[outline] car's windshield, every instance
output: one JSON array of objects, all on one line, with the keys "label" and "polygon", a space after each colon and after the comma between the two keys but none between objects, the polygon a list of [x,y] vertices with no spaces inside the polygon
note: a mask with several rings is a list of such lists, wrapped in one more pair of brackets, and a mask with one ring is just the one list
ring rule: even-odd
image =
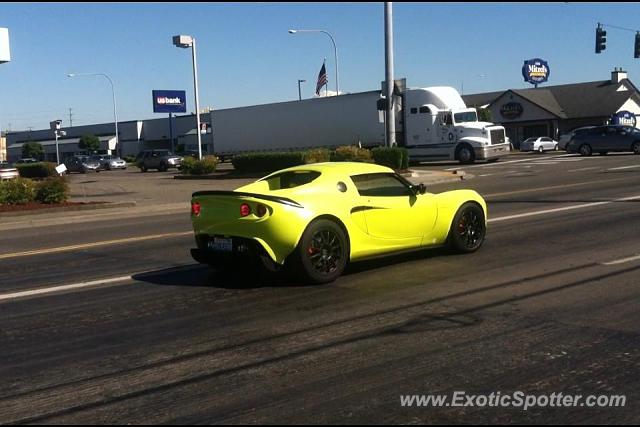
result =
[{"label": "car's windshield", "polygon": [[478,121],[477,117],[477,113],[474,111],[469,111],[467,112],[455,113],[454,116],[455,123],[473,122],[477,122]]}]

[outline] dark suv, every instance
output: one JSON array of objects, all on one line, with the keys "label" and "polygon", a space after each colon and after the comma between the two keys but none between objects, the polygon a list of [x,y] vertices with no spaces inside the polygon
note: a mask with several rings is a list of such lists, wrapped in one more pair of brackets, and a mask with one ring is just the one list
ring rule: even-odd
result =
[{"label": "dark suv", "polygon": [[136,159],[139,166],[142,172],[145,172],[149,169],[156,169],[163,172],[171,168],[180,168],[182,157],[174,155],[168,150],[146,150],[139,153]]},{"label": "dark suv", "polygon": [[640,154],[640,130],[634,127],[617,125],[608,125],[576,130],[573,136],[567,146],[567,152],[572,153],[579,153],[584,156],[589,156],[593,153],[599,153],[603,155],[609,152],[627,152],[631,151],[636,154]]}]

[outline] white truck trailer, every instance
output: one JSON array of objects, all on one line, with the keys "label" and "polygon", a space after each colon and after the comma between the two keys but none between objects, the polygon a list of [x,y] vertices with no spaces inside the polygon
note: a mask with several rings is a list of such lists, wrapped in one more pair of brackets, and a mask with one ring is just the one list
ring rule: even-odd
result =
[{"label": "white truck trailer", "polygon": [[[243,152],[293,150],[317,147],[335,147],[343,145],[380,146],[385,144],[385,124],[377,105],[382,96],[380,90],[337,96],[211,111],[213,150],[218,156],[227,157]],[[397,122],[397,145],[407,147],[411,161],[442,160],[457,160],[463,163],[471,163],[477,160],[495,161],[510,150],[503,126],[478,121],[476,109],[467,108],[457,91],[449,87],[432,87],[428,88],[406,89],[396,96]]]}]

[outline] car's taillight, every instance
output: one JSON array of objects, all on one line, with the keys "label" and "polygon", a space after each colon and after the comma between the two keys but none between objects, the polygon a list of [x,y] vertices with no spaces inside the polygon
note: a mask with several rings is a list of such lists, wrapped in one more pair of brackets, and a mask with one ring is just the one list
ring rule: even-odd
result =
[{"label": "car's taillight", "polygon": [[267,208],[266,206],[262,204],[259,204],[257,205],[256,214],[258,217],[262,217],[267,214]]},{"label": "car's taillight", "polygon": [[245,217],[251,214],[251,208],[248,204],[244,203],[240,206],[240,213],[241,217]]},{"label": "car's taillight", "polygon": [[201,210],[201,204],[198,202],[192,202],[191,205],[191,211],[192,215],[197,217],[200,216]]}]

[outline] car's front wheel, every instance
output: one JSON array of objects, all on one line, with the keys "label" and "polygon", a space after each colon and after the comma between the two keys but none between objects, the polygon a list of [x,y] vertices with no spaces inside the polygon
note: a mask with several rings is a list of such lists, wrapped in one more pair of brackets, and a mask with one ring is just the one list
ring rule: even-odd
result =
[{"label": "car's front wheel", "polygon": [[486,233],[486,226],[484,213],[482,208],[474,203],[468,202],[461,206],[454,217],[450,230],[448,240],[450,248],[457,252],[468,253],[476,251],[483,244]]},{"label": "car's front wheel", "polygon": [[591,156],[592,154],[592,150],[591,146],[587,144],[582,144],[579,149],[579,153],[583,156]]},{"label": "car's front wheel", "polygon": [[538,151],[541,155],[544,151],[544,147],[542,145],[538,148]]},{"label": "car's front wheel", "polygon": [[294,253],[291,260],[294,271],[301,279],[308,283],[317,284],[329,283],[337,279],[345,269],[348,262],[350,252],[348,239],[345,232],[336,222],[326,219],[319,219],[311,223],[304,232]]}]

